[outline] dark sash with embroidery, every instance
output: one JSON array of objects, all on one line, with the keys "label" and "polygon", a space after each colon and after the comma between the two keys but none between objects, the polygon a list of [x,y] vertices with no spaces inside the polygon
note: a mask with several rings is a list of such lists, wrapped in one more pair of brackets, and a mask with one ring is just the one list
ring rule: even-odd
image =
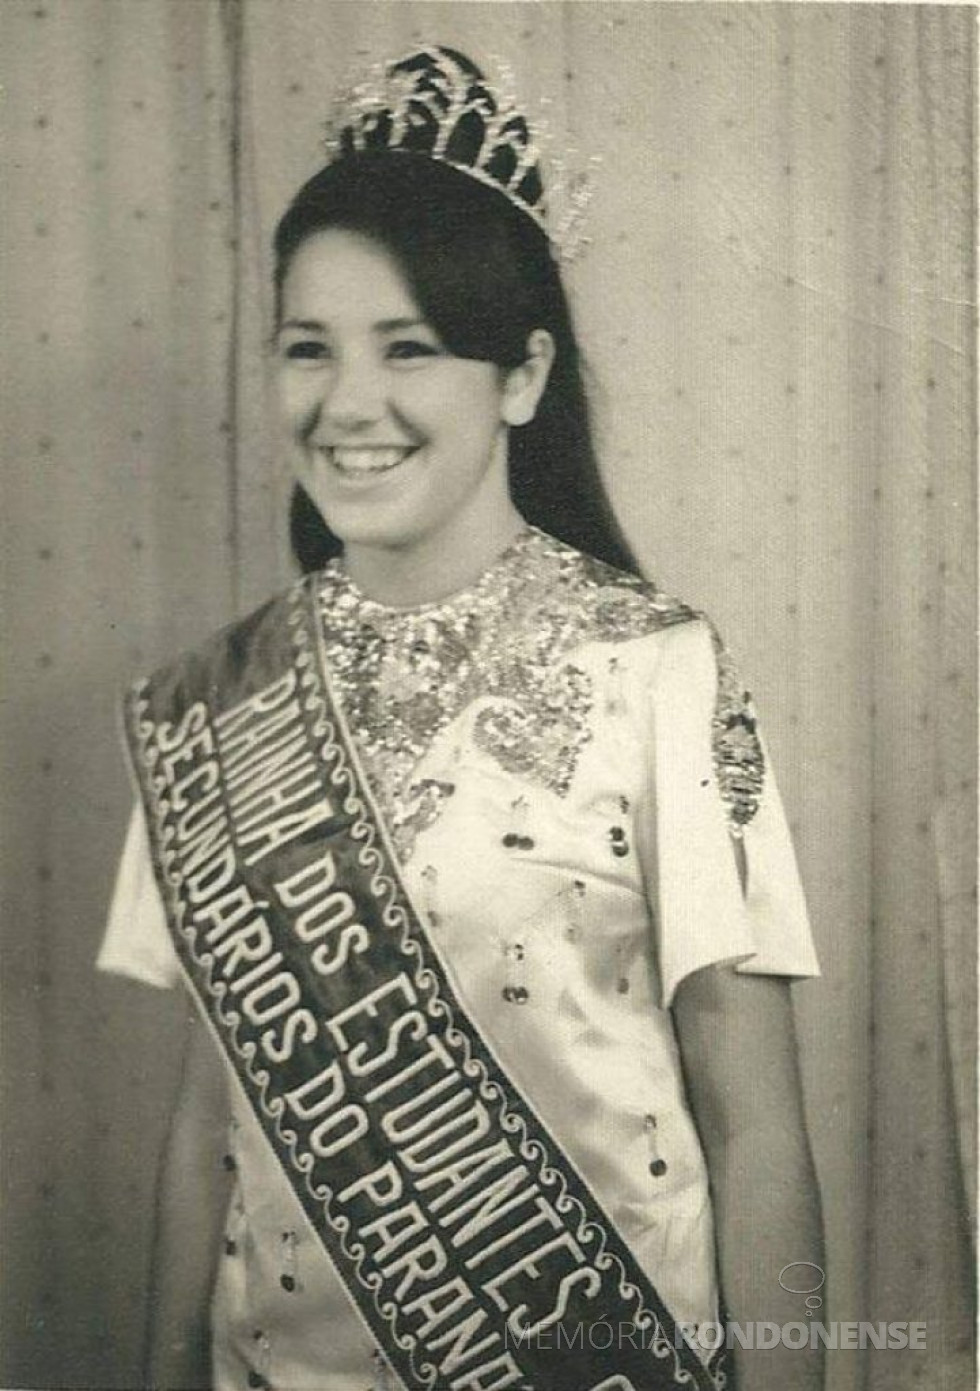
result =
[{"label": "dark sash with embroidery", "polygon": [[327,677],[313,584],[304,582],[177,665],[133,689],[126,703],[127,735],[146,810],[155,869],[182,967],[287,1179],[364,1321],[405,1387],[447,1391],[654,1391],[682,1385],[700,1391],[719,1384],[681,1339],[663,1302],[583,1180],[467,1015],[408,895]]}]

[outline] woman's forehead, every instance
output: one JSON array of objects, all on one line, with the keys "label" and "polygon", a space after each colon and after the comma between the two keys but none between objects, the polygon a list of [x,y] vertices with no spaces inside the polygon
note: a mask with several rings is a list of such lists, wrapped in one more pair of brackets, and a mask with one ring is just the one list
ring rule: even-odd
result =
[{"label": "woman's forehead", "polygon": [[424,320],[424,316],[397,262],[388,250],[363,234],[343,229],[329,229],[309,236],[297,250],[292,260],[283,285],[283,318],[329,322],[403,325]]}]

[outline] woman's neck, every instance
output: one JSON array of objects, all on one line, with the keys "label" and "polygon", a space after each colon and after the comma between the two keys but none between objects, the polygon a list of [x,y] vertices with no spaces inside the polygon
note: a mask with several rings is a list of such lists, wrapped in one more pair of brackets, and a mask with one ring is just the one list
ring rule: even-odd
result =
[{"label": "woman's neck", "polygon": [[505,512],[490,519],[485,518],[478,533],[460,536],[460,544],[450,544],[443,533],[421,540],[413,546],[396,549],[349,544],[344,551],[344,566],[350,578],[367,598],[397,608],[410,608],[444,599],[472,585],[526,528],[526,522],[511,504]]}]

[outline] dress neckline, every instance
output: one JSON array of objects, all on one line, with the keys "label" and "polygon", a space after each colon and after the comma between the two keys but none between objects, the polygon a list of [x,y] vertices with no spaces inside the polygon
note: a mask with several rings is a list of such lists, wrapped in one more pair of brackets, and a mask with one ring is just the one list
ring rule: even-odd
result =
[{"label": "dress neckline", "polygon": [[342,555],[331,558],[322,575],[333,587],[335,600],[358,610],[363,617],[393,620],[419,618],[436,618],[469,609],[491,589],[496,589],[530,548],[547,539],[545,534],[530,524],[525,524],[523,528],[474,580],[437,600],[406,606],[393,605],[367,596],[345,569]]}]

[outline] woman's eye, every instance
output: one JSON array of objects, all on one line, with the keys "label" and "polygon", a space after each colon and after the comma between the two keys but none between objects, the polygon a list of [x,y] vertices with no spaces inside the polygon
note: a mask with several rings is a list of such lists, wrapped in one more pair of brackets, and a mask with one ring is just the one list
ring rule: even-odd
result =
[{"label": "woman's eye", "polygon": [[389,360],[400,361],[408,361],[434,357],[439,355],[439,348],[432,343],[418,339],[401,339],[390,342],[386,349],[386,355]]},{"label": "woman's eye", "polygon": [[283,353],[287,360],[300,361],[318,361],[327,359],[330,355],[327,345],[321,341],[313,340],[295,340],[284,344]]}]

